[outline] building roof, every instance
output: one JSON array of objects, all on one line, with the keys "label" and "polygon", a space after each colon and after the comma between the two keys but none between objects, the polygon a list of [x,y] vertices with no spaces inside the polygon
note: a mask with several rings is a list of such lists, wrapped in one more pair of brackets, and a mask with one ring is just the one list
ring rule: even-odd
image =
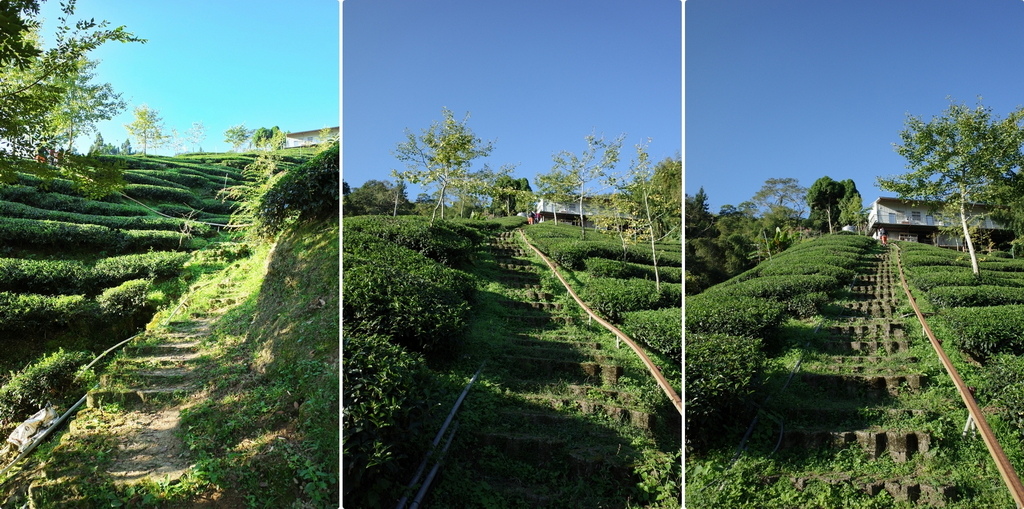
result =
[{"label": "building roof", "polygon": [[[318,135],[322,129],[315,129],[317,130],[312,130],[293,132],[287,133],[286,137],[292,138],[296,138],[304,136],[313,135]],[[331,133],[340,132],[340,125],[335,127],[330,127]]]}]

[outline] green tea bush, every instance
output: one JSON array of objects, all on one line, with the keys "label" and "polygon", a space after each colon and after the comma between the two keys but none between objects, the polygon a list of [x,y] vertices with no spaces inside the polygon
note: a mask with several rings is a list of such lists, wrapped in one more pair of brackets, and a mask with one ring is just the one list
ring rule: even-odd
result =
[{"label": "green tea bush", "polygon": [[357,216],[344,219],[344,233],[361,232],[410,249],[450,267],[459,267],[468,263],[476,249],[486,237],[474,229],[449,221],[435,221],[431,225],[429,218],[418,216]]},{"label": "green tea bush", "polygon": [[205,236],[216,234],[215,230],[209,226],[193,222],[189,223],[182,219],[145,216],[116,216],[85,214],[47,210],[13,202],[0,202],[0,216],[13,218],[34,219],[45,219],[72,223],[97,225],[115,229],[137,229],[178,231],[187,228],[194,234]]},{"label": "green tea bush", "polygon": [[595,310],[599,312],[613,322],[620,322],[623,313],[631,311],[647,310],[670,306],[674,307],[679,304],[681,297],[681,286],[665,283],[661,285],[661,293],[657,290],[655,282],[649,280],[637,279],[591,278],[581,292],[581,297]]},{"label": "green tea bush", "polygon": [[467,330],[470,307],[460,294],[425,277],[405,272],[394,267],[373,263],[367,263],[345,268],[343,274],[343,320],[347,331],[353,334],[370,335],[384,335],[392,338],[395,342],[415,351],[428,352],[453,350],[461,340]]},{"label": "green tea bush", "polygon": [[[174,183],[192,189],[216,189],[213,180],[200,176],[192,175],[181,170],[169,171],[147,170],[131,170],[129,173],[139,176],[146,177],[151,177],[157,180]],[[146,182],[133,182],[136,183],[148,183]]]},{"label": "green tea bush", "polygon": [[294,219],[300,222],[337,217],[340,205],[341,186],[340,188],[339,145],[336,143],[307,162],[292,170],[288,171],[274,183],[260,198],[257,206],[260,229],[271,234],[281,231],[289,220]]},{"label": "green tea bush", "polygon": [[[687,445],[697,450],[706,449],[726,429],[735,428],[749,400],[757,391],[760,377],[766,363],[760,340],[722,334],[700,334],[686,334],[685,406],[686,434]],[[690,312],[688,307],[687,318]]]},{"label": "green tea bush", "polygon": [[833,265],[804,262],[799,263],[761,264],[765,266],[758,271],[757,275],[768,276],[789,276],[818,275],[827,276],[835,279],[841,286],[850,283],[858,273],[854,270]]},{"label": "green tea bush", "polygon": [[998,408],[1000,416],[1016,428],[1018,439],[1024,438],[1024,357],[1007,354],[1000,354],[992,357],[986,364],[985,369],[980,371],[983,380],[978,392],[979,397],[984,397],[981,403],[991,408]]},{"label": "green tea bush", "polygon": [[990,270],[1013,273],[1016,272],[1024,272],[1024,260],[1007,259],[989,256],[980,257],[981,265]]},{"label": "green tea bush", "polygon": [[1009,304],[1024,304],[1024,288],[986,285],[976,286],[936,286],[927,291],[927,297],[933,304],[939,307],[962,307],[989,306]]},{"label": "green tea bush", "polygon": [[622,314],[622,330],[632,338],[665,355],[676,362],[682,362],[682,308],[664,308],[655,310],[646,310],[626,312]]},{"label": "green tea bush", "polygon": [[51,297],[42,295],[0,292],[0,330],[7,331],[51,330],[66,327],[80,320],[90,320],[96,317],[98,309],[96,303],[82,295],[64,295]]},{"label": "green tea bush", "polygon": [[190,190],[173,187],[169,187],[140,184],[129,184],[125,186],[124,193],[133,198],[140,200],[147,200],[176,203],[183,203],[199,207],[197,196]]},{"label": "green tea bush", "polygon": [[[602,258],[591,257],[586,259],[584,263],[587,272],[596,277],[627,278],[639,278],[655,280],[654,266],[619,261]],[[659,277],[662,282],[677,283],[682,283],[682,269],[678,267],[662,267],[657,268]]]},{"label": "green tea bush", "polygon": [[85,288],[88,284],[91,271],[83,262],[62,260],[36,260],[16,258],[0,258],[0,291],[19,293],[33,293],[49,295],[88,293]]},{"label": "green tea bush", "polygon": [[80,197],[42,191],[34,187],[26,186],[6,186],[0,185],[0,200],[21,203],[42,209],[96,215],[119,216],[144,216],[150,213],[143,207],[136,204],[128,204],[91,200]]},{"label": "green tea bush", "polygon": [[66,409],[86,391],[89,378],[79,370],[93,358],[89,352],[68,352],[60,349],[35,362],[13,376],[0,390],[0,426],[22,422],[51,401],[61,410]]},{"label": "green tea bush", "polygon": [[834,293],[842,287],[835,277],[820,275],[761,276],[727,286],[714,286],[703,293],[712,295],[727,296],[744,296],[768,298],[780,301],[784,301],[805,293],[821,292],[826,293]]},{"label": "green tea bush", "polygon": [[147,309],[147,296],[152,287],[152,281],[145,279],[128,280],[118,286],[103,291],[96,299],[101,312],[112,317],[130,317]]},{"label": "green tea bush", "polygon": [[131,184],[137,184],[162,187],[174,188],[186,190],[191,192],[191,187],[158,177],[157,175],[163,175],[164,172],[158,172],[150,170],[148,174],[142,173],[144,170],[128,170],[123,173],[125,181]]},{"label": "green tea bush", "polygon": [[27,246],[58,247],[66,249],[71,249],[83,247],[93,247],[101,249],[119,245],[123,237],[114,230],[104,226],[80,224],[57,221],[10,218],[0,218],[0,236],[8,246]]},{"label": "green tea bush", "polygon": [[469,302],[474,296],[476,288],[475,280],[466,272],[444,266],[420,253],[372,235],[358,231],[346,231],[343,249],[346,256],[346,264],[351,267],[356,263],[386,265],[400,271],[424,278],[439,286],[453,291]]},{"label": "green tea bush", "polygon": [[940,315],[949,327],[958,347],[974,355],[982,358],[1001,353],[1024,354],[1024,305],[1001,305],[999,306],[950,308],[942,311]]},{"label": "green tea bush", "polygon": [[928,291],[935,287],[944,286],[971,286],[990,285],[1016,287],[1024,286],[1024,278],[1016,277],[1010,274],[987,270],[982,270],[980,276],[975,276],[970,268],[957,266],[918,266],[906,270],[908,282],[923,291]]},{"label": "green tea bush", "polygon": [[928,252],[920,251],[910,251],[901,254],[901,258],[905,267],[910,268],[920,266],[947,266],[970,267],[970,260],[964,255],[950,251],[951,255],[947,255],[943,253],[938,253],[929,250]]},{"label": "green tea bush", "polygon": [[431,406],[436,398],[432,392],[432,375],[422,357],[388,341],[385,336],[363,336],[347,333],[343,339],[342,420],[342,473],[344,480],[342,505],[346,507],[381,507],[394,502],[405,486],[430,443],[432,430],[427,428]]},{"label": "green tea bush", "polygon": [[713,334],[717,333],[763,339],[769,345],[786,317],[784,304],[774,300],[756,297],[711,295],[703,293],[686,298],[685,329],[687,333],[706,334]]}]

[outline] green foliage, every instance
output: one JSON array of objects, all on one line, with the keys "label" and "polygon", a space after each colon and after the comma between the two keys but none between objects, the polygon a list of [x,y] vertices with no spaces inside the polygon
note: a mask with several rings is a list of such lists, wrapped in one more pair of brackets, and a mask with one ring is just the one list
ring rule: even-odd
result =
[{"label": "green foliage", "polygon": [[65,222],[97,225],[115,229],[156,230],[178,231],[187,229],[193,234],[205,236],[210,236],[216,232],[210,227],[196,222],[189,223],[184,220],[160,217],[116,216],[84,214],[69,212],[58,212],[13,202],[0,201],[0,216],[5,217],[32,219],[45,219]]},{"label": "green foliage", "polygon": [[419,461],[431,439],[424,425],[428,417],[431,403],[431,376],[422,357],[390,342],[386,337],[346,334],[343,348],[343,419],[342,449],[344,485],[343,506],[377,507],[392,502],[408,480],[410,469]]},{"label": "green foliage", "polygon": [[385,265],[401,271],[421,277],[443,288],[451,290],[466,300],[470,300],[475,292],[475,282],[471,276],[465,272],[444,266],[420,253],[379,237],[360,231],[346,229],[344,253],[351,257],[346,258],[346,268],[364,264],[374,264]]},{"label": "green foliage", "polygon": [[297,168],[287,172],[278,179],[272,182],[266,192],[258,200],[257,209],[258,229],[271,234],[281,231],[290,220],[305,222],[337,217],[339,208],[340,187],[339,160],[339,146],[336,142],[329,148]]},{"label": "green foliage", "polygon": [[102,313],[115,317],[131,317],[144,310],[147,306],[147,296],[152,287],[152,281],[145,279],[128,280],[118,286],[103,291],[96,299]]},{"label": "green foliage", "polygon": [[33,363],[11,377],[9,381],[0,388],[0,426],[16,423],[26,419],[49,402],[65,408],[83,395],[89,378],[79,369],[93,358],[88,352],[65,352],[62,348]]},{"label": "green foliage", "polygon": [[979,395],[984,395],[986,405],[999,409],[999,414],[1017,429],[1018,438],[1024,438],[1024,357],[1007,354],[1000,354],[992,357],[981,372],[983,383],[980,387]]},{"label": "green foliage", "polygon": [[387,216],[361,216],[345,219],[345,232],[362,232],[410,249],[448,266],[458,267],[468,263],[477,246],[483,241],[484,237],[480,232],[461,223],[450,221],[440,221],[431,223],[427,218],[416,216],[391,217]]},{"label": "green foliage", "polygon": [[[706,333],[692,333],[685,336],[687,360],[685,374],[685,397],[686,437],[688,444],[698,450],[706,447],[725,428],[734,427],[737,417],[742,416],[746,402],[757,390],[759,377],[765,367],[765,357],[761,350],[761,340],[724,334]],[[688,323],[690,311],[688,304],[687,315]]]},{"label": "green foliage", "polygon": [[928,299],[935,305],[939,307],[959,307],[990,306],[1008,304],[1024,304],[1024,287],[1013,287],[986,285],[978,285],[976,286],[934,286],[927,293]]},{"label": "green foliage", "polygon": [[0,330],[20,332],[50,330],[67,327],[80,320],[96,318],[97,308],[96,303],[82,295],[64,295],[53,297],[35,294],[17,294],[9,292],[0,292]]},{"label": "green foliage", "polygon": [[645,310],[625,312],[621,314],[622,330],[632,338],[665,355],[677,362],[682,362],[682,308],[663,308],[654,310]]},{"label": "green foliage", "polygon": [[999,306],[951,308],[943,311],[940,316],[949,326],[960,348],[978,357],[985,357],[1000,353],[1024,354],[1024,305],[1001,305]]},{"label": "green foliage", "polygon": [[[0,200],[20,203],[42,209],[85,214],[116,216],[144,216],[150,213],[144,208],[134,204],[125,204],[91,200],[75,195],[58,192],[54,189],[56,185],[66,181],[55,179],[44,185],[41,180],[37,180],[31,185],[0,185]],[[32,182],[32,179],[22,177],[24,182]],[[44,190],[43,186],[51,191]]]},{"label": "green foliage", "polygon": [[655,309],[662,307],[677,305],[681,299],[681,289],[680,285],[663,284],[659,294],[654,281],[638,279],[591,278],[582,291],[581,296],[594,309],[615,322],[621,321],[622,314],[631,311]]},{"label": "green foliage", "polygon": [[709,295],[705,293],[686,298],[685,329],[687,333],[698,333],[711,334],[718,333],[736,336],[742,336],[767,340],[776,333],[778,328],[785,319],[785,305],[775,300],[757,297],[741,296],[732,296],[725,298],[720,295]]},{"label": "green foliage", "polygon": [[[635,278],[654,279],[654,266],[625,262],[603,258],[591,257],[583,261],[587,272],[596,277],[629,278]],[[661,282],[682,283],[682,269],[677,267],[657,267]]]}]

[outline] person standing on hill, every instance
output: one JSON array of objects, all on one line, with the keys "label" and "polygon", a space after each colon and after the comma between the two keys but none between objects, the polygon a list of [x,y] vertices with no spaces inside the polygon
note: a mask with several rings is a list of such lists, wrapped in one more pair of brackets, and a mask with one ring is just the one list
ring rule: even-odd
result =
[{"label": "person standing on hill", "polygon": [[884,228],[880,228],[879,231],[880,239],[883,246],[887,246],[888,236],[887,232]]}]

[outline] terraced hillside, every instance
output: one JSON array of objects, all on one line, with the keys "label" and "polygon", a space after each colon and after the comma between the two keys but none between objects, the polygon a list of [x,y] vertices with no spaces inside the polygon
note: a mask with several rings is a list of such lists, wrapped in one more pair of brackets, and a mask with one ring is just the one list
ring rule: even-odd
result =
[{"label": "terraced hillside", "polygon": [[[401,416],[416,415],[421,420],[397,421],[409,431],[385,441],[385,427],[376,427],[377,448],[406,451],[389,488],[376,491],[366,480],[352,496],[379,497],[376,503],[391,506],[404,493],[412,503],[417,490],[405,491],[428,447],[465,385],[480,371],[455,417],[457,428],[437,437],[440,449],[452,437],[443,465],[423,503],[433,506],[539,507],[626,506],[676,507],[680,506],[680,416],[630,349],[616,345],[615,336],[589,321],[518,233],[502,230],[501,225],[470,221],[465,224],[479,230],[474,254],[460,269],[473,278],[475,291],[468,297],[461,342],[426,354],[429,371],[408,386]],[[345,269],[347,342],[357,344],[359,332],[369,320],[361,315],[362,286],[355,278],[376,278],[371,271],[355,271],[358,262]],[[357,441],[378,418],[370,415],[358,421],[353,416],[346,424],[346,456],[355,460],[362,453]],[[367,385],[369,370],[355,356],[346,358],[346,387]],[[679,381],[679,369],[667,356],[658,359],[668,378]],[[346,251],[365,241],[348,231],[350,219],[346,219]],[[416,414],[423,397],[435,408],[428,414]],[[347,389],[346,401],[358,403],[360,390]],[[422,483],[434,461],[430,459],[416,485]],[[397,242],[400,237],[377,230],[378,234]],[[415,433],[420,434],[410,445],[400,442]],[[421,252],[435,251],[429,245],[418,243]],[[384,264],[399,265],[386,253]],[[674,318],[678,337],[679,311]],[[364,233],[369,227],[355,222]],[[389,280],[405,277],[394,273]],[[575,279],[588,279],[582,272]]]},{"label": "terraced hillside", "polygon": [[[728,363],[729,369],[757,373],[748,385],[729,394],[693,390],[707,401],[692,401],[697,410],[717,399],[726,402],[736,414],[704,414],[727,431],[715,436],[697,419],[688,462],[687,507],[714,507],[750,504],[765,507],[819,506],[824,507],[999,507],[1013,504],[980,437],[963,431],[967,412],[912,312],[899,280],[894,250],[885,249],[862,237],[831,236],[805,243],[717,289],[705,298],[740,299],[765,306],[758,316],[770,319],[751,327],[752,314],[736,313],[727,326],[732,334],[762,346],[763,367]],[[714,359],[700,347],[704,328],[711,321],[706,314],[709,300],[694,299],[698,317],[687,317],[687,329],[696,332],[694,352]],[[784,289],[780,274],[803,283],[804,289]],[[695,388],[704,381],[695,377]]]}]

